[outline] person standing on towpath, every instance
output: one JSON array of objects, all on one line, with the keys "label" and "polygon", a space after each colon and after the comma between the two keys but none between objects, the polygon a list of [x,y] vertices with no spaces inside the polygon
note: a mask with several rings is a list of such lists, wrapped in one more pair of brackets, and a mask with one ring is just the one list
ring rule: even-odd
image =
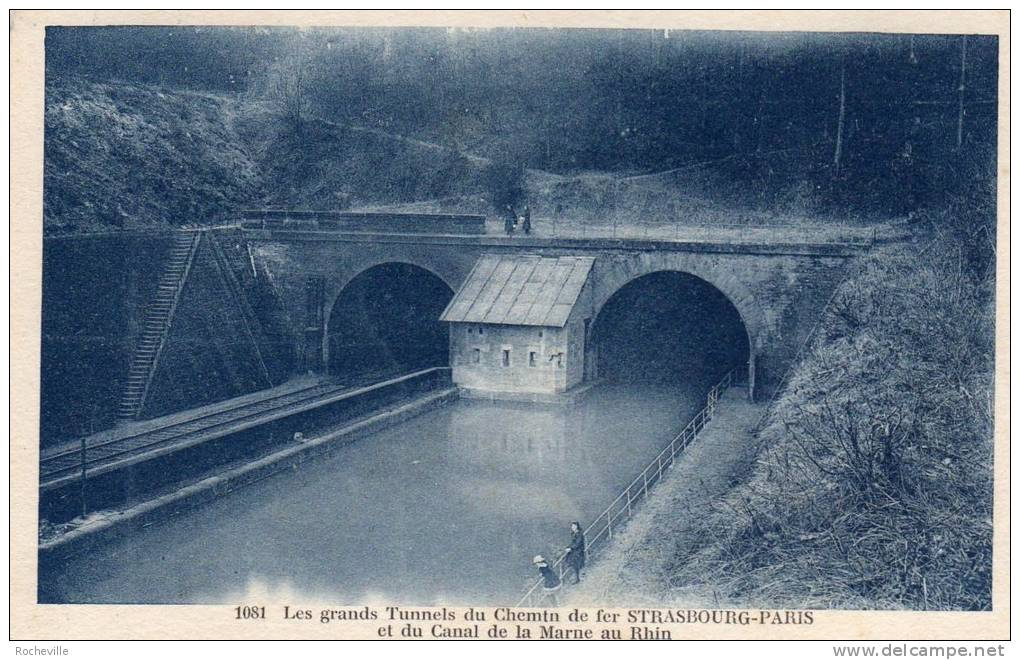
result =
[{"label": "person standing on towpath", "polygon": [[525,235],[529,235],[532,227],[531,218],[530,206],[525,204],[523,215],[522,228]]},{"label": "person standing on towpath", "polygon": [[504,230],[507,236],[512,236],[516,221],[516,213],[512,206],[508,204],[505,209]]},{"label": "person standing on towpath", "polygon": [[565,561],[567,565],[574,573],[574,584],[579,584],[581,571],[584,567],[586,561],[585,538],[579,522],[571,522],[571,538],[569,547],[565,551]]}]

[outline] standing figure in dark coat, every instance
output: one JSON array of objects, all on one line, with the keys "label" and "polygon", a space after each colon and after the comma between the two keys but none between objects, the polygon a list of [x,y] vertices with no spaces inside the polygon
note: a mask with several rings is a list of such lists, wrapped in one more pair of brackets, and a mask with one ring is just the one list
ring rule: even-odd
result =
[{"label": "standing figure in dark coat", "polygon": [[513,234],[514,228],[516,221],[516,214],[511,205],[506,205],[506,212],[504,226],[505,233],[509,236]]},{"label": "standing figure in dark coat", "polygon": [[534,565],[538,568],[542,581],[542,588],[545,595],[553,607],[559,607],[558,596],[558,592],[561,586],[561,581],[556,572],[550,567],[545,559],[542,555],[536,555],[533,560]]},{"label": "standing figure in dark coat", "polygon": [[579,584],[581,571],[584,567],[586,559],[585,538],[580,526],[579,522],[571,522],[571,537],[570,544],[566,551],[565,561],[569,569],[573,570],[574,578],[574,584]]},{"label": "standing figure in dark coat", "polygon": [[524,234],[526,235],[530,234],[531,228],[531,217],[530,208],[527,204],[524,209],[522,226]]}]

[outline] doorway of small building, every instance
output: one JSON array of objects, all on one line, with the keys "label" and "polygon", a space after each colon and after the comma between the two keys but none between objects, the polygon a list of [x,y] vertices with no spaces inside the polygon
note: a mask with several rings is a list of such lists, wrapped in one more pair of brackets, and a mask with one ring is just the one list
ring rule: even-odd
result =
[{"label": "doorway of small building", "polygon": [[453,291],[442,279],[426,269],[406,263],[386,263],[368,269],[359,274],[343,289],[332,308],[327,329],[327,363],[330,374],[343,381],[355,382],[387,377],[436,366],[449,366],[449,342],[448,327],[438,319],[453,295]]},{"label": "doorway of small building", "polygon": [[739,380],[747,378],[750,353],[748,333],[740,314],[724,293],[705,280],[683,272],[660,271],[634,279],[614,293],[600,310],[592,325],[590,333],[591,342],[585,358],[593,363],[585,370],[605,382],[686,382],[708,385],[714,384],[730,370],[735,369]]}]

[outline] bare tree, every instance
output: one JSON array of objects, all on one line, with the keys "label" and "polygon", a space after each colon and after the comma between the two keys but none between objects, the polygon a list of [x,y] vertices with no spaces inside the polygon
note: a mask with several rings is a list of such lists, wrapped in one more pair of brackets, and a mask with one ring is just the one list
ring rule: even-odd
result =
[{"label": "bare tree", "polygon": [[254,87],[254,94],[281,116],[299,134],[307,117],[312,92],[311,85],[313,58],[305,42],[299,37],[278,54],[259,77],[259,81]]},{"label": "bare tree", "polygon": [[843,147],[843,139],[846,105],[846,94],[845,75],[846,67],[845,58],[841,58],[840,81],[839,104],[836,138],[834,157],[834,172],[838,177]]},{"label": "bare tree", "polygon": [[282,115],[296,130],[300,132],[306,109],[306,67],[304,62],[298,59],[289,59],[281,62],[270,72],[269,87],[269,92],[277,105]]}]

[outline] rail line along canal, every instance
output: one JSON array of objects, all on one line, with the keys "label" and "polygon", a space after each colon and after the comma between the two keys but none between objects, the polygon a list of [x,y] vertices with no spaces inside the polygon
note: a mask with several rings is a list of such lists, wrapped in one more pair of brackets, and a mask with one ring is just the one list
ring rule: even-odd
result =
[{"label": "rail line along canal", "polygon": [[[38,563],[35,603],[218,604],[220,612],[299,612],[438,611],[476,604],[532,612],[578,607],[783,612],[800,608],[858,610],[991,610],[999,559],[995,496],[1004,370],[994,302],[1002,299],[997,241],[1000,54],[1003,34],[773,33],[644,29],[191,27],[168,26],[46,26],[44,178],[38,435],[11,434],[12,485],[38,489],[37,543],[16,564]],[[480,628],[459,616],[438,621],[433,637],[471,637]],[[628,621],[632,638],[655,638],[682,621]],[[568,638],[582,621],[534,622]],[[30,216],[11,226],[36,231]],[[109,622],[127,638],[127,620]]]},{"label": "rail line along canal", "polygon": [[[629,481],[699,406],[702,398],[701,388],[654,385],[642,387],[605,385],[572,407],[539,408],[525,403],[463,399],[368,436],[325,457],[243,488],[193,511],[59,563],[46,583],[56,589],[40,595],[47,601],[92,602],[232,602],[248,595],[281,597],[303,593],[333,602],[354,603],[378,600],[411,604],[446,603],[514,603],[531,581],[530,557],[539,549],[559,547],[566,519],[590,519]],[[140,563],[123,561],[140,555],[152,560]]]},{"label": "rail line along canal", "polygon": [[[45,442],[40,458],[40,514],[45,521],[39,598],[49,602],[219,602],[256,594],[308,593],[346,604],[378,599],[409,604],[440,602],[515,604],[533,583],[532,555],[558,556],[570,521],[609,522],[592,540],[601,544],[623,517],[606,504],[637,506],[634,475],[645,475],[643,497],[678,456],[677,434],[689,424],[702,428],[706,395],[724,374],[748,399],[769,394],[829,289],[839,275],[868,242],[848,241],[737,240],[724,234],[705,240],[502,239],[486,233],[483,218],[473,216],[248,212],[239,226],[198,229],[163,239],[166,264],[155,291],[156,311],[143,311],[145,333],[131,362],[129,393],[103,399],[119,422],[78,440]],[[213,400],[194,381],[230,384]],[[125,562],[127,556],[150,557],[152,562]]]}]

